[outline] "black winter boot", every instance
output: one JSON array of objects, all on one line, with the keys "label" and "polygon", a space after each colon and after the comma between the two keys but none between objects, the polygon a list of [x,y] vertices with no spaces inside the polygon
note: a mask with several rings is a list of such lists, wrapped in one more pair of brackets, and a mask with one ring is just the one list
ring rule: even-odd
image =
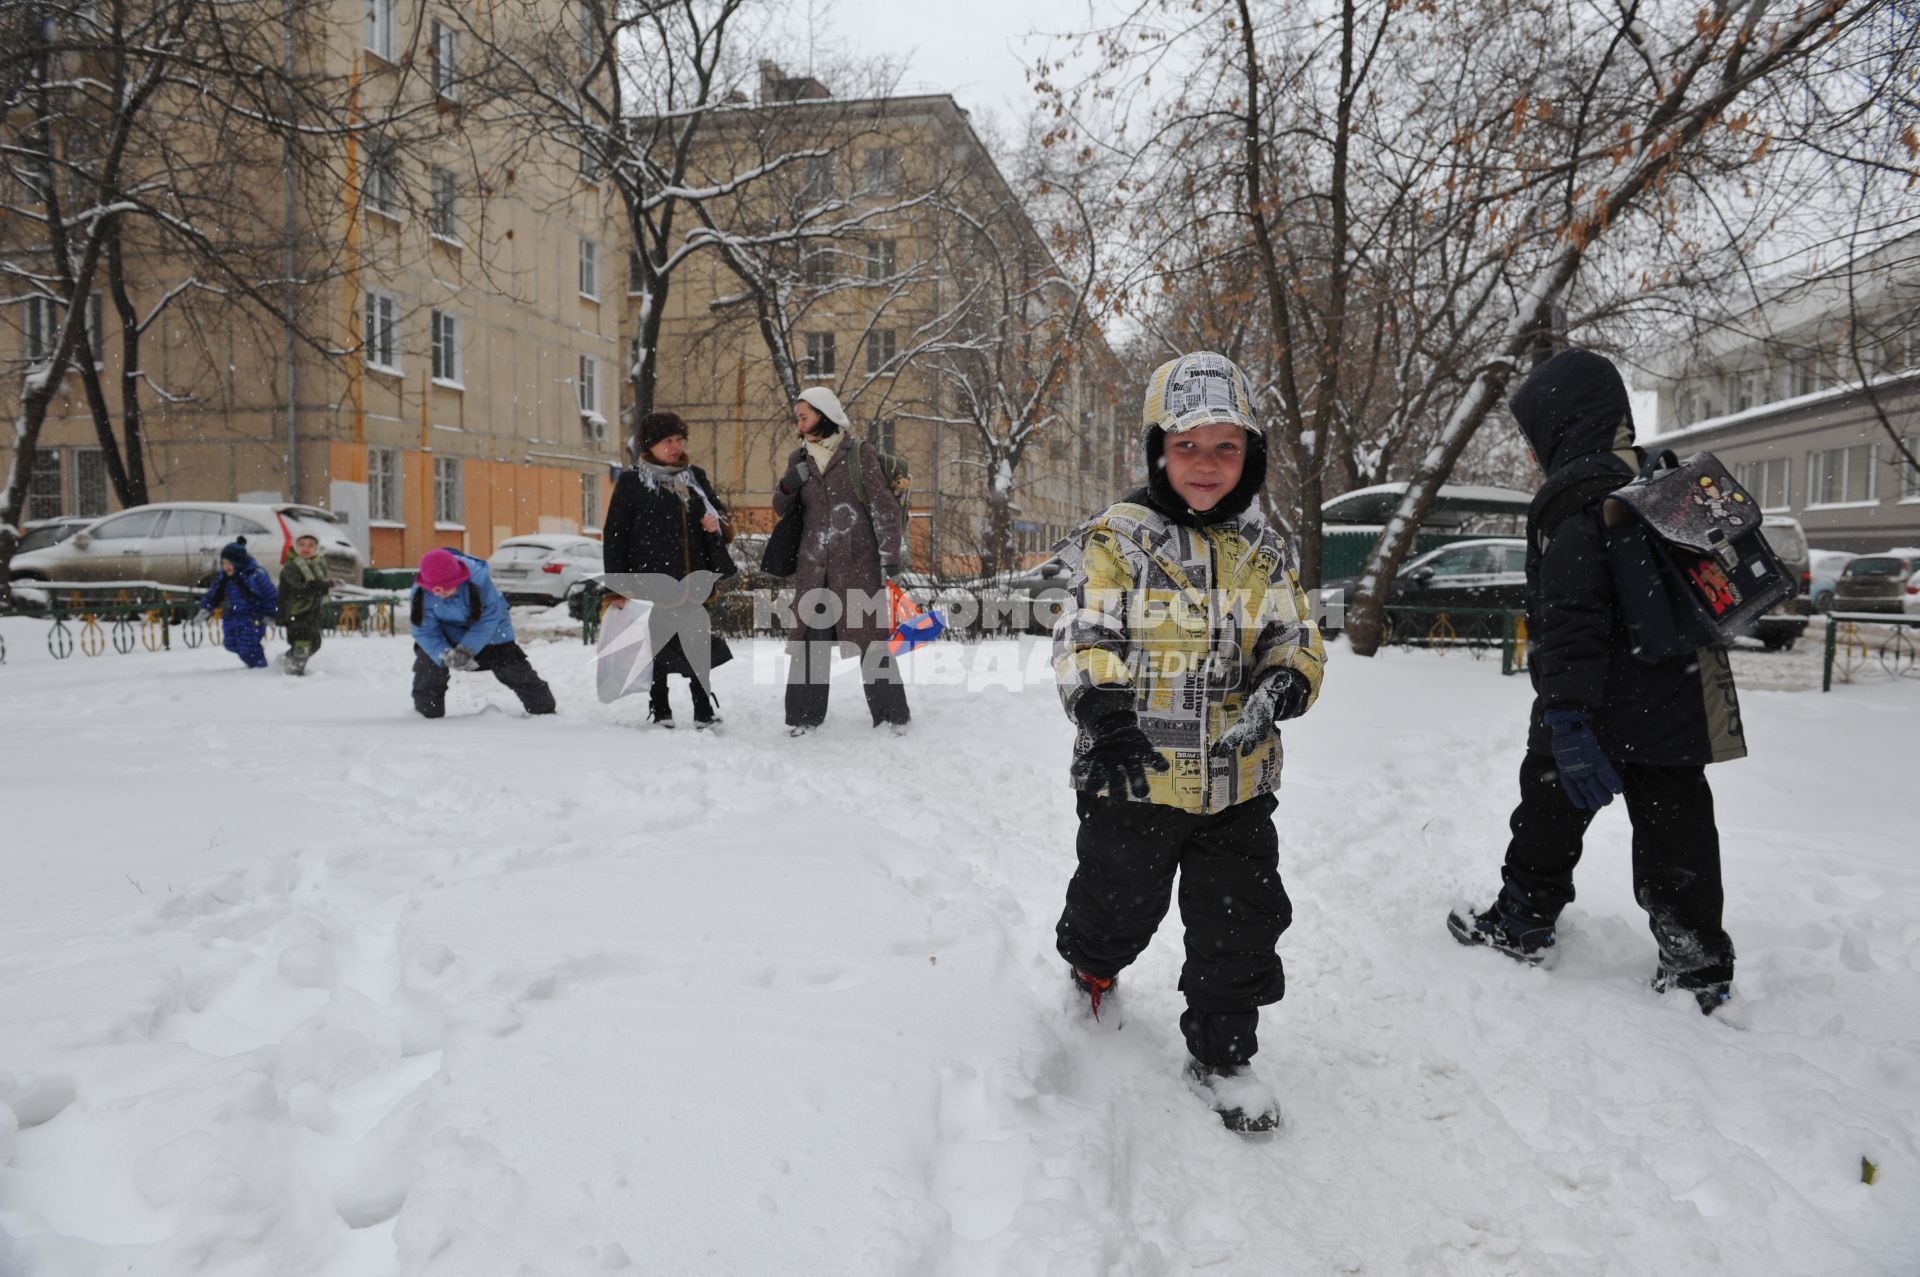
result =
[{"label": "black winter boot", "polygon": [[1077,968],[1070,968],[1070,978],[1079,992],[1087,997],[1094,1020],[1100,1020],[1103,1000],[1115,993],[1117,977],[1102,978],[1089,975]]},{"label": "black winter boot", "polygon": [[1447,925],[1456,940],[1465,946],[1484,945],[1526,965],[1539,965],[1549,957],[1555,942],[1553,924],[1521,912],[1504,891],[1486,910],[1469,916],[1457,910],[1449,913]]},{"label": "black winter boot", "polygon": [[1213,1066],[1190,1057],[1186,1071],[1189,1086],[1219,1115],[1227,1129],[1251,1138],[1269,1137],[1281,1128],[1282,1118],[1277,1099],[1273,1092],[1253,1071],[1251,1064]]},{"label": "black winter boot", "polygon": [[1711,1015],[1731,1000],[1731,981],[1690,979],[1687,973],[1674,972],[1662,964],[1650,983],[1656,993],[1663,994],[1676,989],[1685,991],[1693,996],[1703,1015]]}]

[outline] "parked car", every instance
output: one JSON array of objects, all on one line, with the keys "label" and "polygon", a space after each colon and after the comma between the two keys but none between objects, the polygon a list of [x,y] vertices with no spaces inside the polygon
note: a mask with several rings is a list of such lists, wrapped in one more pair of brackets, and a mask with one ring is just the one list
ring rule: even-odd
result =
[{"label": "parked car", "polygon": [[60,543],[94,520],[92,516],[60,516],[52,518],[30,521],[23,525],[23,534],[16,548],[16,555],[36,551]]},{"label": "parked car", "polygon": [[[1526,606],[1525,538],[1487,538],[1454,543],[1426,552],[1403,566],[1389,591],[1387,605],[1482,609],[1522,609]],[[1323,593],[1329,604],[1337,598],[1343,610],[1337,618],[1330,608],[1320,627],[1330,637],[1343,629],[1344,609],[1351,608],[1358,591],[1359,577],[1348,577],[1327,582]]]},{"label": "parked car", "polygon": [[329,512],[305,505],[202,502],[165,502],[140,506],[91,521],[57,543],[14,557],[11,568],[12,581],[147,581],[176,586],[199,586],[211,580],[222,547],[243,535],[254,558],[274,573],[291,549],[296,535],[311,534],[318,538],[331,579],[359,587],[365,566],[363,556]]},{"label": "parked car", "polygon": [[565,600],[579,583],[604,570],[604,549],[600,541],[574,534],[533,534],[508,538],[499,543],[487,563],[493,582],[511,604],[552,606]]},{"label": "parked car", "polygon": [[1864,555],[1847,564],[1838,581],[1833,610],[1842,613],[1904,612],[1906,606],[1907,588],[1914,573],[1920,570],[1920,549],[1906,548],[1882,554]]},{"label": "parked car", "polygon": [[1810,610],[1823,613],[1831,611],[1836,597],[1836,588],[1839,577],[1847,564],[1860,556],[1851,552],[1816,549],[1810,549],[1809,554],[1809,580],[1807,595]]},{"label": "parked car", "polygon": [[1810,580],[1810,552],[1803,526],[1794,517],[1775,515],[1764,518],[1761,533],[1797,587],[1794,592],[1757,620],[1751,633],[1771,651],[1790,650],[1807,628],[1807,592]]},{"label": "parked car", "polygon": [[1907,581],[1905,596],[1903,603],[1904,611],[1909,614],[1920,614],[1920,570],[1917,570]]}]

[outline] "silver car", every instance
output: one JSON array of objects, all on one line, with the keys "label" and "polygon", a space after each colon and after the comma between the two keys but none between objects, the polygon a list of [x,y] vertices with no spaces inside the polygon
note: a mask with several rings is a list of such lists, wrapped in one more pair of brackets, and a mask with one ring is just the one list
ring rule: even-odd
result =
[{"label": "silver car", "polygon": [[311,506],[203,502],[165,502],[137,507],[95,520],[58,543],[15,556],[11,565],[11,581],[146,581],[175,586],[197,586],[211,579],[222,547],[243,536],[253,557],[272,573],[290,552],[296,536],[310,534],[318,538],[330,578],[345,584],[361,585],[365,563],[359,551],[330,513]]},{"label": "silver car", "polygon": [[562,602],[576,586],[604,570],[602,543],[583,536],[562,534],[530,534],[501,541],[487,562],[492,581],[510,603],[549,606]]}]

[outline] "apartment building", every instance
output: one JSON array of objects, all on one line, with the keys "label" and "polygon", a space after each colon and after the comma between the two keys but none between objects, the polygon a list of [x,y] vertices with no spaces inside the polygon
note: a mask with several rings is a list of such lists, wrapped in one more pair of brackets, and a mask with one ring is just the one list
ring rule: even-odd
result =
[{"label": "apartment building", "polygon": [[[847,404],[858,435],[907,459],[915,479],[908,510],[913,568],[963,575],[977,571],[994,533],[989,488],[1011,424],[993,393],[1001,383],[1046,367],[1044,355],[1011,368],[994,330],[1008,305],[1023,307],[1019,330],[1035,351],[1052,351],[1074,300],[1058,286],[1005,287],[1009,273],[1041,278],[1052,259],[965,112],[945,94],[836,100],[824,85],[765,64],[755,101],[710,121],[702,155],[710,177],[751,166],[782,146],[823,151],[766,182],[724,231],[746,235],[770,225],[855,224],[844,233],[797,243],[760,284],[783,297],[778,329],[799,385],[827,385]],[[795,443],[788,397],[747,286],[718,252],[693,258],[674,276],[660,335],[655,407],[678,412],[691,426],[690,450],[748,529],[770,528],[772,490]],[[1014,468],[1008,519],[1016,557],[1032,564],[1068,529],[1130,485],[1125,460],[1137,390],[1121,384],[1120,365],[1097,328],[1089,325],[1070,342],[1046,428],[1036,432]],[[808,209],[828,206],[832,217],[810,216]]]},{"label": "apartment building", "polygon": [[[303,67],[349,91],[365,129],[344,137],[328,160],[290,173],[276,152],[231,135],[212,140],[240,171],[227,224],[237,236],[290,244],[298,266],[292,325],[192,286],[165,252],[133,252],[130,289],[143,312],[172,296],[143,342],[145,456],[150,500],[291,499],[338,511],[375,567],[405,566],[438,545],[484,555],[510,534],[597,529],[620,451],[608,423],[617,414],[622,304],[612,197],[564,146],[547,152],[491,132],[467,114],[469,26],[449,8],[367,0],[314,11],[324,20],[302,29],[297,54]],[[26,518],[109,512],[116,505],[79,372],[69,373],[39,442]],[[21,380],[48,352],[58,313],[51,301],[34,298],[0,309],[0,393],[17,399]],[[113,419],[121,418],[118,321],[96,292],[88,317]],[[31,260],[32,242],[0,221],[0,254]],[[551,21],[563,24],[567,6],[553,0]],[[510,165],[492,153],[511,147]]]},{"label": "apartment building", "polygon": [[1639,386],[1655,394],[1655,435],[1646,442],[1681,453],[1712,450],[1771,513],[1791,514],[1801,522],[1815,547],[1861,552],[1920,545],[1920,473],[1907,457],[1920,457],[1920,235],[1779,288],[1749,317],[1657,367]]}]

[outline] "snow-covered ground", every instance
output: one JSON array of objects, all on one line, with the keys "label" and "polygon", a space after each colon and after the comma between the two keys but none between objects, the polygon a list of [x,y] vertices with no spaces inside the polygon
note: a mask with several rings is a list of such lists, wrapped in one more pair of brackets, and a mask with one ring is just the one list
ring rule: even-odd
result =
[{"label": "snow-covered ground", "polygon": [[1175,923],[1126,976],[1123,1028],[1074,1016],[1051,931],[1073,856],[1066,724],[1033,644],[941,645],[916,656],[915,729],[905,740],[870,731],[850,673],[824,732],[795,742],[782,730],[775,649],[753,644],[717,677],[727,724],[715,735],[645,729],[642,698],[599,707],[577,642],[528,645],[562,700],[559,718],[528,721],[486,676],[458,676],[444,722],[410,714],[406,640],[331,639],[305,682],[245,671],[224,652],[48,659],[35,622],[0,622],[0,766],[6,809],[0,919],[0,1269],[8,1277],[209,1274],[1175,1274],[1912,1274],[1920,1269],[1920,771],[1920,681],[1745,696],[1753,759],[1713,770],[1726,850],[1729,927],[1741,952],[1737,1006],[1714,1020],[1646,988],[1654,951],[1629,889],[1626,818],[1617,805],[1599,820],[1551,972],[1454,945],[1443,914],[1495,889],[1528,692],[1489,662],[1406,652],[1365,662],[1335,648],[1321,705],[1288,732],[1281,857],[1297,920],[1282,942],[1290,994],[1264,1017],[1260,1065],[1284,1098],[1289,1126],[1277,1141],[1249,1145],[1225,1131],[1181,1083]]}]

